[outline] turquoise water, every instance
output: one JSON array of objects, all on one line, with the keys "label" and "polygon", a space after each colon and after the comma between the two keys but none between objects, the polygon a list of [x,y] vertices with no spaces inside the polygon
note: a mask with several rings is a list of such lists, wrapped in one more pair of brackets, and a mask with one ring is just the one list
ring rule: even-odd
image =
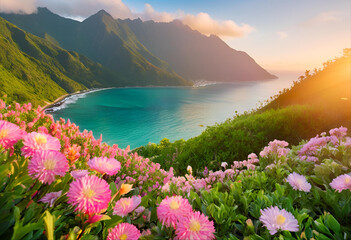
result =
[{"label": "turquoise water", "polygon": [[177,88],[167,87],[129,88],[108,89],[75,96],[67,101],[61,108],[53,113],[55,119],[63,118],[68,119],[80,126],[81,131],[85,129],[92,130],[96,138],[103,134],[103,141],[109,144],[118,144],[122,149],[129,145],[133,148],[153,142],[157,143],[164,138],[168,138],[173,141],[181,138],[186,139],[199,135],[207,126],[222,122],[234,115],[236,110],[240,113],[256,107],[259,101],[264,101],[284,88],[290,86],[293,80],[297,79],[297,74],[289,74],[274,80],[254,83],[218,84],[199,87],[181,87]]}]

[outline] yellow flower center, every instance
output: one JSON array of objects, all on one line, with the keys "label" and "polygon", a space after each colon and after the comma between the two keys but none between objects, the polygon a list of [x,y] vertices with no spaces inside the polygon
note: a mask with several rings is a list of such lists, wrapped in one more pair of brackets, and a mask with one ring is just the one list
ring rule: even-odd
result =
[{"label": "yellow flower center", "polygon": [[126,240],[128,238],[127,234],[123,234],[120,236],[120,240]]},{"label": "yellow flower center", "polygon": [[45,136],[41,135],[37,135],[35,138],[35,142],[39,145],[43,145],[47,143],[47,140]]},{"label": "yellow flower center", "polygon": [[276,219],[278,225],[280,225],[284,224],[284,223],[286,220],[286,218],[280,214],[279,214]]},{"label": "yellow flower center", "polygon": [[1,130],[0,131],[0,139],[6,138],[8,135],[8,130],[7,129],[3,129]]},{"label": "yellow flower center", "polygon": [[[351,180],[351,178],[345,178],[345,183],[348,184]],[[1,138],[1,134],[0,136]]]},{"label": "yellow flower center", "polygon": [[43,163],[46,170],[52,170],[54,169],[56,165],[56,161],[52,159],[48,159],[43,162]]},{"label": "yellow flower center", "polygon": [[95,191],[91,189],[87,189],[83,190],[83,195],[87,198],[91,198],[95,195]]},{"label": "yellow flower center", "polygon": [[190,226],[189,227],[191,231],[196,232],[198,232],[201,228],[201,226],[199,222],[200,221],[194,220],[190,222]]},{"label": "yellow flower center", "polygon": [[175,210],[179,208],[180,206],[178,202],[174,200],[172,200],[169,205],[172,210]]},{"label": "yellow flower center", "polygon": [[122,207],[125,208],[129,207],[131,204],[131,200],[129,199],[122,199],[121,202]]},{"label": "yellow flower center", "polygon": [[299,186],[301,186],[303,181],[300,179],[299,179],[296,181]]}]

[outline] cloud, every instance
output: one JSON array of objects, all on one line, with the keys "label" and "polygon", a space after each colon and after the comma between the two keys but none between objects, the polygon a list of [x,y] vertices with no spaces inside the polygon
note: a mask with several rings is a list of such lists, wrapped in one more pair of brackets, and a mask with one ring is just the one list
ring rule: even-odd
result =
[{"label": "cloud", "polygon": [[0,0],[0,10],[1,12],[10,13],[29,14],[35,12],[36,10],[36,0]]},{"label": "cloud", "polygon": [[207,35],[213,34],[226,37],[241,37],[246,35],[252,31],[254,28],[247,24],[242,24],[241,26],[237,25],[234,21],[230,20],[220,21],[212,19],[209,14],[201,12],[196,15],[187,14],[180,19],[183,23],[200,32]]},{"label": "cloud", "polygon": [[206,35],[215,34],[224,37],[241,37],[246,35],[251,32],[254,28],[247,24],[243,24],[240,26],[233,21],[229,20],[219,21],[214,19],[207,13],[201,12],[196,15],[188,14],[184,13],[183,11],[179,11],[175,13],[162,12],[158,12],[154,10],[150,4],[145,4],[144,12],[134,14],[134,16],[139,17],[143,20],[153,20],[157,22],[169,22],[177,19],[189,26],[193,29],[198,31]]},{"label": "cloud", "polygon": [[288,35],[287,34],[286,32],[280,31],[282,32],[277,32],[278,37],[281,39],[286,39]]},{"label": "cloud", "polygon": [[330,11],[326,12],[322,12],[310,19],[301,23],[301,26],[305,27],[309,27],[319,25],[328,23],[333,22],[335,22],[339,20],[339,12],[335,11]]},{"label": "cloud", "polygon": [[166,12],[158,12],[154,10],[150,4],[145,4],[144,11],[141,13],[136,13],[135,12],[134,17],[140,17],[143,21],[152,20],[158,22],[169,22],[174,20],[177,16],[178,15]]},{"label": "cloud", "polygon": [[60,15],[77,19],[83,19],[103,9],[110,13],[115,18],[119,18],[123,19],[128,18],[137,18],[139,17],[144,20],[153,20],[157,22],[170,22],[177,19],[194,29],[206,35],[214,34],[223,37],[242,37],[251,32],[254,28],[247,24],[243,24],[239,25],[231,20],[215,20],[207,13],[201,12],[195,15],[185,13],[182,11],[178,11],[173,13],[156,11],[150,4],[145,4],[143,12],[132,12],[129,7],[120,0],[37,0],[1,0],[1,11],[27,14],[35,12],[37,6],[50,8],[48,9]]}]

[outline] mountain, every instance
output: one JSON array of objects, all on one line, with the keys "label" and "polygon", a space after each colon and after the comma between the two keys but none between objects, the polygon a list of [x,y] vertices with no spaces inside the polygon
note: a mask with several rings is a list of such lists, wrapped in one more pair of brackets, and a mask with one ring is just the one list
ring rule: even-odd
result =
[{"label": "mountain", "polygon": [[165,85],[191,85],[192,83],[187,81],[171,70],[168,64],[151,54],[136,38],[127,25],[114,20],[108,13],[102,10],[81,22],[61,17],[51,12],[46,8],[38,8],[38,13],[27,15],[5,14],[0,15],[19,27],[40,37],[49,39],[64,48],[78,52],[103,65],[128,80],[126,86]]},{"label": "mountain", "polygon": [[144,22],[139,19],[133,20],[120,20],[127,24],[142,44],[154,54],[169,63],[172,68],[179,74],[185,78],[195,80],[201,79],[224,82],[243,81],[259,80],[277,78],[270,74],[256,63],[247,53],[230,48],[227,44],[218,37],[214,35],[206,36],[192,29],[178,20],[168,23],[160,23],[152,21],[148,21]]},{"label": "mountain", "polygon": [[219,38],[215,36],[208,37],[177,21],[169,23],[157,23],[150,21],[113,19],[106,11],[102,10],[81,22],[61,17],[51,12],[46,8],[38,8],[38,12],[30,15],[8,14],[0,14],[4,18],[23,29],[41,37],[49,39],[66,49],[76,51],[105,66],[121,74],[127,79],[136,80],[142,85],[152,84],[157,85],[184,85],[191,84],[186,80],[205,80],[225,82],[261,80],[275,77],[262,68],[246,53],[232,49]]},{"label": "mountain", "polygon": [[31,101],[35,104],[43,104],[46,102],[51,102],[62,95],[89,88],[100,87],[123,86],[126,84],[124,79],[101,65],[94,62],[82,55],[72,51],[67,51],[54,44],[49,41],[30,34],[1,18],[0,19],[0,95],[7,94],[12,101],[25,102]]}]

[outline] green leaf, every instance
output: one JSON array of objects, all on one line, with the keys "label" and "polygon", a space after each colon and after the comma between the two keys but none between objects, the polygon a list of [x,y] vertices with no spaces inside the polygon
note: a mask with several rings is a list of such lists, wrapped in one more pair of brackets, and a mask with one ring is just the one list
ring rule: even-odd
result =
[{"label": "green leaf", "polygon": [[118,193],[117,192],[117,188],[115,183],[113,182],[111,182],[109,186],[109,187],[111,191],[111,195],[114,196],[114,194]]},{"label": "green leaf", "polygon": [[330,240],[331,238],[326,236],[322,234],[318,234],[320,235],[316,236],[316,239],[319,240]]},{"label": "green leaf", "polygon": [[106,226],[107,229],[111,228],[115,226],[119,223],[122,222],[122,217],[121,217],[117,215],[113,215],[110,220],[106,220],[105,222]]},{"label": "green leaf", "polygon": [[314,223],[317,231],[330,235],[331,235],[330,231],[328,229],[324,224],[319,222],[316,220]]},{"label": "green leaf", "polygon": [[28,234],[36,230],[42,229],[42,222],[30,223],[24,226],[23,227],[22,222],[17,221],[14,227],[13,235],[12,236],[11,240],[18,240],[22,238]]},{"label": "green leaf", "polygon": [[44,220],[44,224],[46,232],[47,239],[50,240],[54,240],[54,217],[49,213],[51,212],[47,211],[46,210]]},{"label": "green leaf", "polygon": [[326,218],[326,223],[330,229],[332,229],[335,233],[339,233],[340,231],[340,225],[336,219],[331,215],[327,215]]}]

